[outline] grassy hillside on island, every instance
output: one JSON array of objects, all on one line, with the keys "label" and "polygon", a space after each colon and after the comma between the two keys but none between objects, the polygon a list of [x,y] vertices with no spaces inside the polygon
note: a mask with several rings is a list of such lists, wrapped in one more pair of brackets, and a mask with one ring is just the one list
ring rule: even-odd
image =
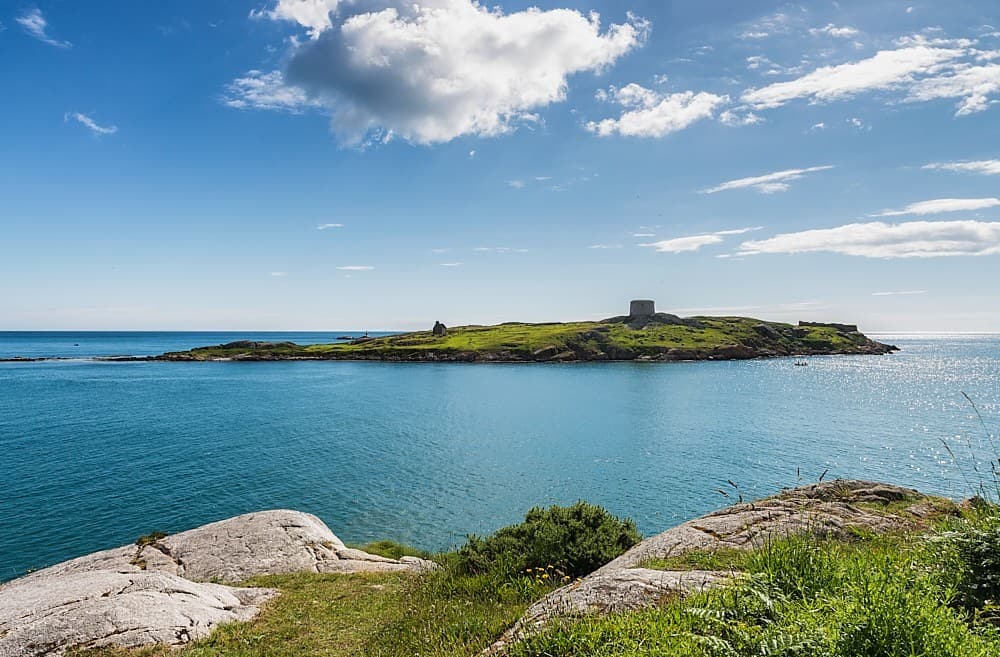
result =
[{"label": "grassy hillside on island", "polygon": [[801,323],[797,326],[742,317],[681,317],[659,313],[647,317],[634,318],[626,316],[595,322],[551,323],[508,323],[492,326],[465,326],[448,328],[444,336],[425,331],[376,338],[365,338],[334,344],[300,345],[288,342],[275,343],[242,341],[164,354],[161,360],[286,360],[290,359],[347,360],[526,362],[535,361],[678,360],[740,359],[800,355],[839,354],[884,354],[896,349],[871,340],[850,325]]}]

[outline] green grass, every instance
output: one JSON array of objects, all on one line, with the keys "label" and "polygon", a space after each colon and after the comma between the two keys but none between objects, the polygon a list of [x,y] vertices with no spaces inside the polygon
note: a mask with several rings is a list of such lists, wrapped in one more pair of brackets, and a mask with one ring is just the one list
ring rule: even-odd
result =
[{"label": "green grass", "polygon": [[[536,351],[547,350],[563,359],[586,360],[628,360],[643,356],[657,358],[672,348],[686,352],[685,358],[708,358],[714,349],[740,347],[781,354],[840,353],[863,353],[868,346],[867,338],[858,334],[842,333],[831,327],[797,327],[798,334],[793,334],[791,325],[740,317],[696,317],[701,326],[675,325],[651,325],[635,331],[620,323],[582,322],[533,324],[509,323],[492,326],[466,326],[450,328],[446,336],[438,337],[427,331],[371,339],[365,342],[310,345],[303,346],[284,343],[248,349],[244,348],[204,347],[173,355],[199,359],[242,358],[420,358],[430,354],[445,358],[474,354],[480,359],[492,357],[509,360],[532,360]],[[778,337],[762,336],[753,327],[763,323],[783,334]]]},{"label": "green grass", "polygon": [[734,585],[669,603],[658,609],[561,623],[515,647],[510,657],[652,657],[656,656],[695,657],[770,655],[798,655],[816,657],[993,657],[1000,654],[1000,632],[995,625],[980,622],[955,602],[962,571],[941,544],[921,536],[880,536],[844,543],[804,536],[777,540],[734,561],[747,574]]},{"label": "green grass", "polygon": [[258,577],[248,580],[244,585],[277,588],[282,594],[267,604],[263,612],[253,621],[222,626],[209,637],[179,649],[154,647],[136,650],[104,649],[68,653],[74,657],[412,657],[476,656],[520,616],[529,603],[553,588],[549,583],[527,576],[511,578],[495,575],[467,576],[448,566],[440,571],[417,576],[403,573],[350,575],[308,573]]},{"label": "green grass", "polygon": [[392,559],[399,559],[405,556],[410,556],[430,559],[432,555],[429,552],[393,541],[389,540],[380,540],[361,545],[352,545],[348,546],[376,555]]},{"label": "green grass", "polygon": [[639,567],[657,570],[685,571],[690,570],[731,571],[742,571],[751,553],[746,550],[731,548],[724,548],[716,550],[695,550],[681,555],[665,558],[650,559],[639,563]]}]

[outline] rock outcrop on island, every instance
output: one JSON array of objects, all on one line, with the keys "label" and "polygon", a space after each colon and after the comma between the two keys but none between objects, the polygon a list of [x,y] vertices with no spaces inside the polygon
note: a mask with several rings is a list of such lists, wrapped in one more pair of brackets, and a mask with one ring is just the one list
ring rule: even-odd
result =
[{"label": "rock outcrop on island", "polygon": [[[503,656],[511,644],[543,628],[554,619],[621,612],[655,606],[665,600],[723,584],[734,576],[733,572],[655,570],[641,566],[651,560],[677,557],[695,551],[716,550],[721,548],[752,549],[760,547],[770,538],[807,533],[846,539],[853,530],[864,529],[880,532],[918,528],[925,520],[959,508],[949,502],[924,495],[914,490],[864,481],[835,480],[784,491],[778,495],[754,502],[734,505],[680,525],[643,541],[619,557],[582,579],[554,591],[529,607],[521,619],[481,656]],[[890,514],[882,509],[893,503],[905,503],[902,511]]]},{"label": "rock outcrop on island", "polygon": [[220,623],[252,618],[276,591],[202,583],[207,581],[238,582],[256,575],[298,572],[343,573],[403,571],[417,572],[436,567],[432,562],[412,557],[389,559],[348,547],[316,516],[296,511],[278,510],[247,514],[169,536],[142,537],[136,544],[90,554],[33,573],[0,586],[0,657],[58,655],[70,647],[137,646],[153,643],[181,644],[206,636]]}]

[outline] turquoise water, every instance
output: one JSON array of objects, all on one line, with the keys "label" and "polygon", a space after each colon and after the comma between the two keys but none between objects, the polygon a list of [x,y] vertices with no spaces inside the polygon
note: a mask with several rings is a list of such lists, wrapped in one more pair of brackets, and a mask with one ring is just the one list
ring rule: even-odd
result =
[{"label": "turquoise water", "polygon": [[[635,519],[644,533],[653,533],[729,502],[716,491],[732,479],[749,498],[822,475],[882,479],[958,497],[968,496],[974,460],[990,457],[989,440],[962,392],[972,396],[993,434],[1000,426],[1000,336],[883,336],[904,350],[889,357],[820,357],[808,359],[809,367],[795,367],[792,360],[650,364],[477,365],[322,362],[220,363],[117,363],[85,360],[86,356],[151,353],[246,337],[324,341],[341,334],[0,334],[0,355],[73,356],[75,360],[0,364],[0,580],[94,550],[130,542],[153,530],[176,531],[256,509],[287,507],[316,513],[346,542],[391,538],[434,550],[458,544],[466,532],[487,532],[520,518],[531,505],[589,500]],[[961,462],[956,466],[941,444],[947,442]]]}]

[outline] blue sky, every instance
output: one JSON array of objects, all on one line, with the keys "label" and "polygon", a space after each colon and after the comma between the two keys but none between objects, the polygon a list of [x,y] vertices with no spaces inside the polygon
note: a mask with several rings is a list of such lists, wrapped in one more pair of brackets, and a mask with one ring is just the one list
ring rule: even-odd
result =
[{"label": "blue sky", "polygon": [[1000,331],[1000,13],[993,2],[609,2],[476,5],[468,0],[315,0],[19,3],[0,8],[0,84],[6,93],[0,130],[0,329],[137,329],[304,330],[428,328],[436,319],[448,324],[594,319],[622,313],[630,298],[653,297],[664,312],[857,322],[867,331]]}]

